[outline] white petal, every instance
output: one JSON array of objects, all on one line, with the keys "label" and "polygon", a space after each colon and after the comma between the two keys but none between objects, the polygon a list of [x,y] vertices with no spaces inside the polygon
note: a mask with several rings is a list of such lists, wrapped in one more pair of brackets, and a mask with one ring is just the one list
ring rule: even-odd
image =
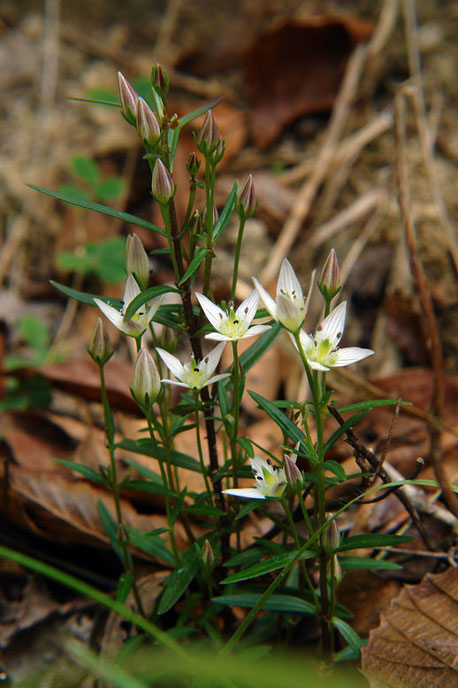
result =
[{"label": "white petal", "polygon": [[259,300],[258,292],[255,289],[238,307],[235,314],[237,319],[244,320],[248,327],[255,316]]},{"label": "white petal", "polygon": [[337,360],[332,364],[334,368],[335,367],[345,366],[354,363],[374,354],[374,351],[368,349],[356,347],[348,347],[341,349],[337,350],[332,356]]},{"label": "white petal", "polygon": [[316,340],[320,341],[327,340],[332,344],[332,348],[335,348],[339,342],[342,336],[344,330],[346,314],[346,302],[344,302],[338,306],[322,321],[315,336]]},{"label": "white petal", "polygon": [[315,269],[312,273],[308,292],[306,300],[305,299],[304,317],[306,317],[309,308],[315,281],[316,270]]},{"label": "white petal", "polygon": [[228,377],[230,377],[230,373],[223,373],[212,377],[208,379],[204,386],[210,385],[220,380],[225,379]]},{"label": "white petal", "polygon": [[199,365],[201,372],[205,371],[206,376],[210,377],[213,373],[217,367],[220,361],[223,351],[225,347],[225,343],[221,342],[208,353],[202,360]]},{"label": "white petal", "polygon": [[277,287],[277,300],[280,293],[295,294],[295,296],[301,300],[303,299],[303,295],[302,288],[299,282],[292,266],[288,259],[284,257],[281,267]]},{"label": "white petal", "polygon": [[315,361],[314,361],[307,357],[307,360],[311,369],[317,370],[326,372],[330,370],[330,368],[323,365]]},{"label": "white petal", "polygon": [[[314,339],[303,330],[301,330],[300,333],[300,342],[304,351],[305,352],[312,343]],[[294,343],[295,343],[294,337],[291,337]]]},{"label": "white petal", "polygon": [[122,329],[124,322],[122,313],[112,306],[101,300],[97,298],[93,298],[94,302],[104,314],[118,329]]},{"label": "white petal", "polygon": [[264,469],[272,473],[272,469],[266,461],[256,456],[249,460],[250,462],[251,469],[254,475],[259,474],[262,478]]},{"label": "white petal", "polygon": [[197,298],[201,307],[210,323],[218,330],[222,322],[228,318],[227,314],[219,307],[202,294],[196,293]]},{"label": "white petal", "polygon": [[237,497],[241,497],[255,499],[265,499],[265,496],[256,488],[235,488],[231,489],[223,490],[222,493],[232,495]]},{"label": "white petal", "polygon": [[164,350],[160,348],[156,348],[156,350],[159,355],[171,372],[179,379],[180,379],[183,373],[183,369],[184,367],[177,357]]},{"label": "white petal", "polygon": [[244,339],[250,337],[255,336],[264,332],[272,328],[271,327],[270,325],[256,325],[248,329],[248,331],[239,339]]},{"label": "white petal", "polygon": [[181,382],[168,379],[161,379],[161,382],[167,384],[182,387],[189,389],[190,389],[189,385],[185,385],[187,384]]},{"label": "white petal", "polygon": [[256,278],[252,277],[254,283],[257,291],[266,308],[273,318],[276,319],[276,305],[275,301],[262,286]]},{"label": "white petal", "polygon": [[205,335],[205,339],[224,342],[228,341],[232,341],[232,338],[226,335],[221,334],[218,332],[214,332]]},{"label": "white petal", "polygon": [[127,307],[131,302],[141,291],[133,275],[129,274],[126,282],[124,294],[123,298],[124,302],[124,306]]},{"label": "white petal", "polygon": [[148,304],[147,319],[147,323],[148,325],[157,312],[163,300],[165,295],[161,295],[157,297],[156,297]]}]

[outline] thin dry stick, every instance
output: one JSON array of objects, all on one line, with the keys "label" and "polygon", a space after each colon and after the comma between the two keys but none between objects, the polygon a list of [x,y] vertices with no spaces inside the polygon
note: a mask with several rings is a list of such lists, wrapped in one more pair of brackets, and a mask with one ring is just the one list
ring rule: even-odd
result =
[{"label": "thin dry stick", "polygon": [[343,288],[354,266],[371,236],[379,225],[381,218],[381,212],[377,209],[369,219],[363,229],[352,243],[349,250],[342,263],[340,271],[340,282]]},{"label": "thin dry stick", "polygon": [[278,271],[283,258],[287,255],[297,236],[303,223],[310,211],[312,203],[328,169],[348,118],[352,102],[358,86],[367,51],[366,46],[359,45],[350,57],[342,84],[336,100],[324,143],[320,151],[313,174],[304,184],[299,193],[272,253],[271,257],[261,275],[261,282],[269,282],[274,278]]},{"label": "thin dry stick", "polygon": [[[430,291],[422,266],[417,253],[415,230],[409,200],[409,192],[405,154],[405,102],[402,95],[397,94],[395,101],[396,142],[397,164],[396,169],[397,175],[398,199],[406,243],[409,255],[411,272],[418,294],[420,305],[424,318],[424,328],[430,339],[430,351],[432,367],[434,371],[432,409],[435,416],[440,418],[443,410],[445,395],[444,366],[441,344]],[[431,449],[431,455],[434,471],[443,493],[447,505],[454,515],[458,517],[458,500],[451,488],[441,462],[440,439],[440,428],[430,425]]]},{"label": "thin dry stick", "polygon": [[420,54],[419,50],[418,33],[415,5],[415,0],[403,0],[403,9],[409,68],[414,87],[411,91],[415,110],[418,132],[425,166],[431,183],[433,198],[437,209],[440,222],[448,239],[450,253],[454,263],[455,269],[458,275],[458,242],[455,229],[450,220],[442,194],[433,153],[434,141],[427,113],[421,73]]},{"label": "thin dry stick", "polygon": [[336,215],[329,221],[314,229],[313,234],[308,243],[309,246],[314,248],[322,244],[341,230],[359,220],[381,205],[382,201],[386,198],[385,192],[379,188],[368,192],[356,200],[352,204]]},{"label": "thin dry stick", "polygon": [[[338,167],[347,163],[348,160],[356,156],[364,149],[366,145],[391,128],[393,121],[393,116],[392,109],[390,108],[383,111],[369,122],[358,130],[347,136],[337,148],[329,166],[329,170],[332,171]],[[291,169],[283,173],[279,179],[280,183],[285,186],[291,185],[301,181],[310,174],[312,173],[315,167],[315,161],[309,160],[300,163]]]}]

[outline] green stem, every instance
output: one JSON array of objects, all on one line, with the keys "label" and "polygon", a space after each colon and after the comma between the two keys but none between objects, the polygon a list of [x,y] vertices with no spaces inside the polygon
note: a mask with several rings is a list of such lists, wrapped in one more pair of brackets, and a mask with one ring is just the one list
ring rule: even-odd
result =
[{"label": "green stem", "polygon": [[230,442],[232,463],[233,484],[234,488],[238,486],[238,449],[237,442],[239,419],[240,393],[240,365],[237,347],[238,341],[232,341],[233,359],[233,372],[232,376],[233,388],[232,410],[233,424]]},{"label": "green stem", "polygon": [[234,261],[233,276],[231,294],[231,299],[234,300],[235,299],[235,295],[237,283],[239,262],[244,230],[246,220],[245,217],[241,217],[240,220],[237,240]]},{"label": "green stem", "polygon": [[100,363],[99,368],[101,395],[104,416],[104,420],[110,464],[110,486],[114,501],[118,531],[117,538],[121,550],[125,572],[132,576],[132,589],[137,607],[140,614],[144,615],[143,607],[135,579],[133,561],[129,545],[128,534],[123,521],[120,497],[120,488],[117,476],[117,469],[115,455],[115,442],[114,438],[115,432],[112,412],[109,402],[107,393],[104,369],[104,365]]},{"label": "green stem", "polygon": [[213,492],[210,485],[208,478],[208,474],[207,467],[204,460],[202,448],[200,432],[199,413],[199,390],[194,389],[195,407],[195,420],[196,438],[198,450],[199,460],[201,468],[201,472],[204,479],[205,485],[209,499],[209,503],[212,504],[213,502]]}]

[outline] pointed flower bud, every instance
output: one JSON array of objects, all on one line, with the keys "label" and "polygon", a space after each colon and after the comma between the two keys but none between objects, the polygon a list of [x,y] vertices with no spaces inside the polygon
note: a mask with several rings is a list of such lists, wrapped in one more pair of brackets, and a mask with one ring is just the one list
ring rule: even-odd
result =
[{"label": "pointed flower bud", "polygon": [[138,95],[131,85],[123,75],[122,73],[118,71],[118,82],[121,105],[121,113],[129,124],[135,125],[137,117],[137,104],[139,97]]},{"label": "pointed flower bud", "polygon": [[257,205],[252,175],[250,173],[241,191],[239,197],[239,203],[238,208],[239,216],[245,219],[252,216],[255,213]]},{"label": "pointed flower bud", "polygon": [[150,264],[148,256],[139,237],[135,234],[127,236],[126,247],[126,270],[128,274],[133,274],[138,284],[141,289],[146,289],[149,283],[150,271]]},{"label": "pointed flower bud", "polygon": [[135,401],[145,407],[150,407],[158,397],[161,387],[161,381],[154,361],[150,353],[146,349],[142,348],[138,354],[134,369],[132,386],[131,388]]},{"label": "pointed flower bud", "polygon": [[104,328],[102,320],[98,317],[94,331],[92,335],[88,349],[88,352],[97,365],[103,365],[111,358],[113,351],[109,338]]},{"label": "pointed flower bud", "polygon": [[196,142],[197,149],[204,155],[208,155],[215,151],[215,150],[222,141],[221,133],[211,110],[208,110],[203,123],[197,131]]},{"label": "pointed flower bud", "polygon": [[297,456],[294,453],[291,457],[285,454],[284,457],[284,469],[287,482],[289,486],[293,489],[302,485],[303,480],[301,472],[297,466],[296,463]]},{"label": "pointed flower bud", "polygon": [[162,68],[158,63],[152,69],[151,76],[151,80],[154,87],[161,97],[163,98],[167,95],[169,88],[169,78],[166,72]]},{"label": "pointed flower bud", "polygon": [[158,158],[155,165],[152,176],[152,192],[153,196],[160,205],[166,205],[170,202],[174,195],[175,190],[173,180],[169,172],[161,160]]},{"label": "pointed flower bud", "polygon": [[329,524],[327,528],[324,531],[322,537],[322,544],[325,551],[329,554],[333,553],[339,545],[340,541],[340,532],[336,522],[333,518],[333,514],[329,514],[327,520]]},{"label": "pointed flower bud", "polygon": [[205,539],[201,552],[202,559],[206,568],[211,569],[215,560],[215,556],[212,548],[210,543],[208,539]]},{"label": "pointed flower bud", "polygon": [[340,277],[340,273],[338,261],[335,250],[331,249],[322,271],[320,279],[318,282],[318,286],[325,299],[329,301],[341,290]]},{"label": "pointed flower bud", "polygon": [[200,161],[197,157],[196,153],[193,151],[190,155],[186,164],[186,168],[191,177],[196,177],[198,173],[200,166]]},{"label": "pointed flower bud", "polygon": [[139,97],[137,105],[137,131],[140,138],[148,147],[153,148],[155,147],[160,138],[160,128],[157,120],[151,109],[143,98]]}]

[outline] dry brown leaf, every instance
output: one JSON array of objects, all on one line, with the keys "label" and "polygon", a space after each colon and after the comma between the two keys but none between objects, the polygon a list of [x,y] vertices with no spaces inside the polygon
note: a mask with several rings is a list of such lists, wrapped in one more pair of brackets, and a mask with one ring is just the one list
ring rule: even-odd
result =
[{"label": "dry brown leaf", "polygon": [[417,586],[406,585],[392,603],[389,611],[383,614],[380,626],[370,634],[368,646],[362,650],[362,670],[370,682],[371,688],[451,688],[458,686],[458,570],[449,567],[445,572],[435,575],[427,574]]},{"label": "dry brown leaf", "polygon": [[311,112],[322,112],[331,108],[337,94],[347,59],[355,44],[370,37],[373,29],[373,22],[347,17],[317,17],[304,22],[288,22],[260,36],[245,58],[244,75],[247,93],[253,107],[252,116],[252,134],[256,143],[261,149],[265,148],[276,138],[283,128],[297,118]]}]

